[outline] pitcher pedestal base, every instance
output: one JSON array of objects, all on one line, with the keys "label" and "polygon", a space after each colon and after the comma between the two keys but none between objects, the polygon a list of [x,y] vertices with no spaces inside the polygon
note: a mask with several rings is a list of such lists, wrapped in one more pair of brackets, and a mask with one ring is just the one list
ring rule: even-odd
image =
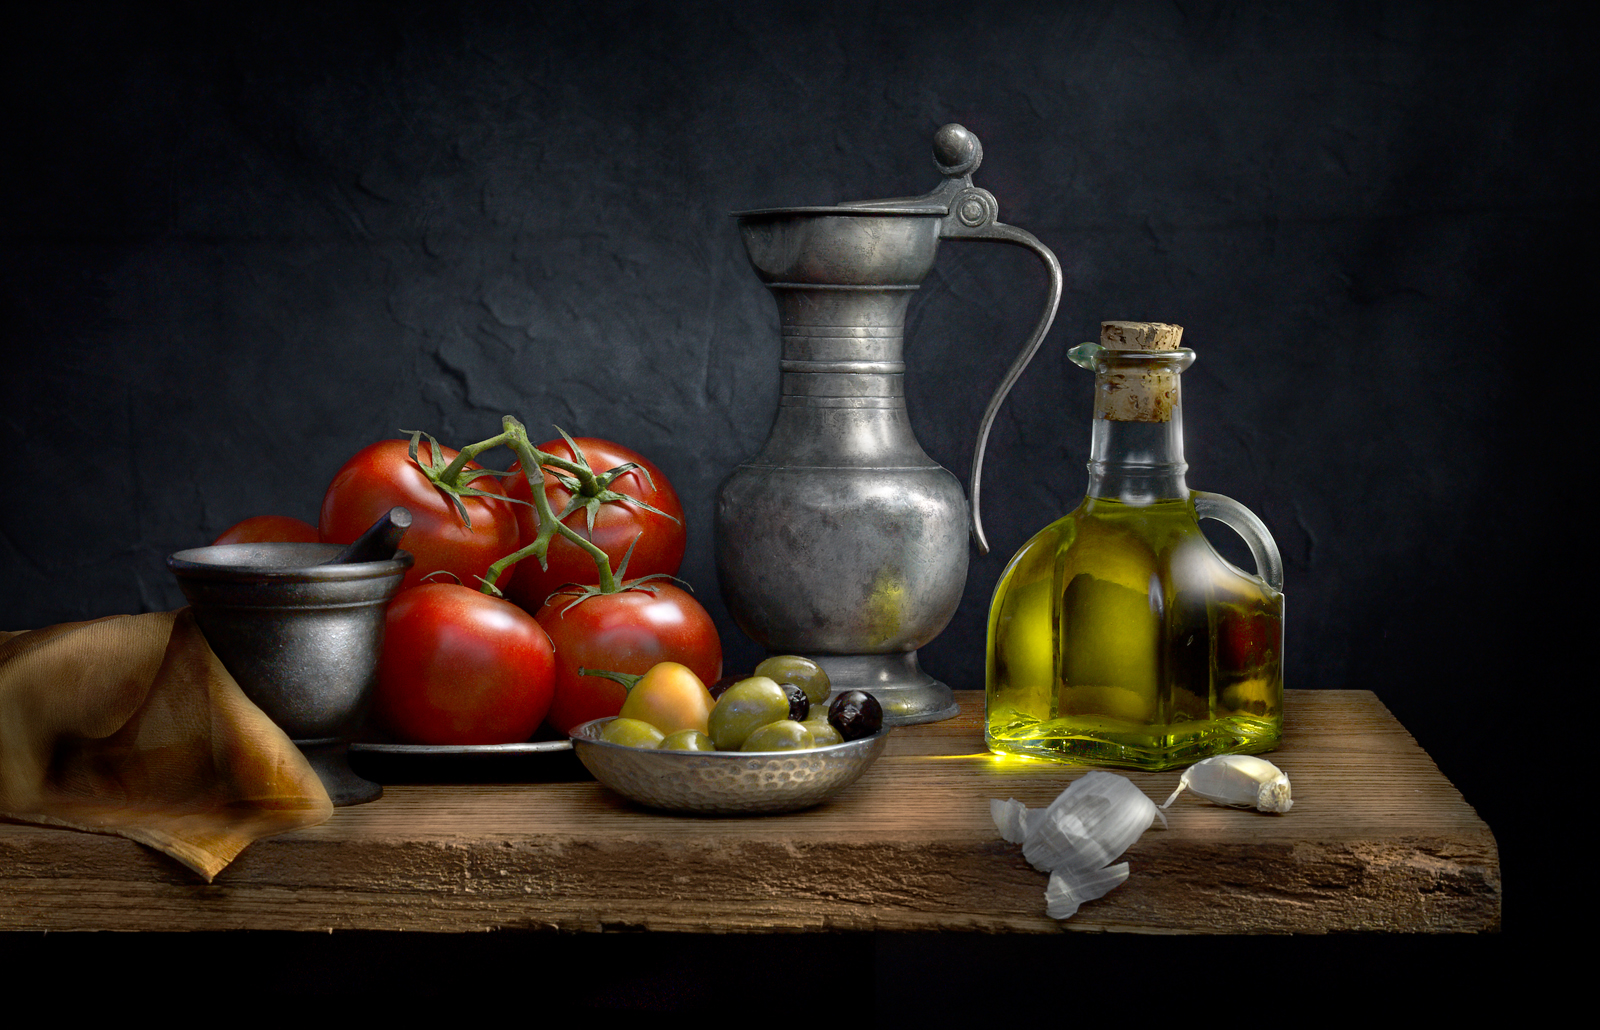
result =
[{"label": "pitcher pedestal base", "polygon": [[834,697],[846,690],[859,689],[872,694],[882,706],[885,725],[906,725],[941,721],[955,716],[959,710],[951,689],[919,668],[915,651],[892,654],[860,655],[806,655],[828,672]]}]

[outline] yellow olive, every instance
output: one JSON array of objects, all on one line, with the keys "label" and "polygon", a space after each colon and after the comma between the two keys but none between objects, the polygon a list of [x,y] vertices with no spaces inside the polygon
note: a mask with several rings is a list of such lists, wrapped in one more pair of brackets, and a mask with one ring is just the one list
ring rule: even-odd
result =
[{"label": "yellow olive", "polygon": [[815,710],[815,717],[802,722],[802,725],[812,733],[815,747],[823,747],[835,745],[843,742],[843,738],[839,731],[828,722],[826,711],[819,708]]},{"label": "yellow olive", "polygon": [[709,733],[718,750],[739,750],[748,736],[761,726],[787,718],[790,704],[786,690],[770,678],[758,676],[742,680],[727,689],[718,700],[708,719]]},{"label": "yellow olive", "polygon": [[658,747],[665,737],[661,731],[648,723],[638,719],[618,717],[606,724],[601,733],[601,739],[611,743],[632,747],[653,749]]},{"label": "yellow olive", "polygon": [[716,750],[714,743],[706,733],[693,729],[686,729],[667,735],[658,746],[659,750],[712,752]]},{"label": "yellow olive", "polygon": [[785,719],[756,728],[746,739],[739,750],[748,752],[800,750],[811,749],[814,745],[812,733],[804,726],[793,720]]},{"label": "yellow olive", "polygon": [[802,689],[813,706],[825,704],[831,691],[831,684],[827,673],[814,660],[796,655],[781,655],[767,658],[755,668],[755,675],[768,677],[779,683],[798,686]]}]

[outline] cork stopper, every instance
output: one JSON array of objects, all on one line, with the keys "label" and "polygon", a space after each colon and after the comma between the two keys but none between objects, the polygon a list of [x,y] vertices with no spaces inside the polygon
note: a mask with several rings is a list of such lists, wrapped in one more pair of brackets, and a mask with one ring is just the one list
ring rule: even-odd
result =
[{"label": "cork stopper", "polygon": [[[1107,369],[1096,376],[1095,417],[1121,422],[1169,422],[1179,399],[1179,372],[1169,368],[1127,366]],[[1183,327],[1171,324],[1124,321],[1106,321],[1101,323],[1101,347],[1111,351],[1147,353],[1171,352],[1179,349]]]},{"label": "cork stopper", "polygon": [[1140,351],[1151,352],[1176,350],[1180,345],[1183,330],[1181,326],[1168,324],[1124,321],[1103,321],[1101,325],[1101,346],[1113,350]]}]

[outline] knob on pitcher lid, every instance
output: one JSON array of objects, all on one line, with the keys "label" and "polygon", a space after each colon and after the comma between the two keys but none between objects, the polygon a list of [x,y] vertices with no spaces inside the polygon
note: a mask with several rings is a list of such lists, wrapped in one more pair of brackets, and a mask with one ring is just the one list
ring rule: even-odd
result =
[{"label": "knob on pitcher lid", "polygon": [[944,176],[970,175],[981,164],[983,153],[981,144],[976,135],[960,124],[950,123],[940,128],[934,137],[933,150],[935,165]]}]

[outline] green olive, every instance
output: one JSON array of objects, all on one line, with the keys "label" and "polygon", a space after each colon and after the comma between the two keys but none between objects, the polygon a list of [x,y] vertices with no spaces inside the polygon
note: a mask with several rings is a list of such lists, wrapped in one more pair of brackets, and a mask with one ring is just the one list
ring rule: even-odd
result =
[{"label": "green olive", "polygon": [[714,743],[708,735],[696,729],[684,729],[667,735],[658,746],[658,750],[711,752],[716,750]]},{"label": "green olive", "polygon": [[815,710],[818,714],[801,723],[812,733],[815,747],[825,747],[843,743],[843,737],[835,727],[828,721],[826,712],[820,708]]},{"label": "green olive", "polygon": [[665,737],[660,730],[648,723],[638,719],[618,717],[605,725],[601,732],[601,739],[608,742],[630,747],[654,749],[660,745]]},{"label": "green olive", "polygon": [[827,673],[814,660],[796,655],[781,655],[768,658],[757,666],[754,675],[769,677],[781,684],[790,684],[802,687],[812,705],[823,705],[831,693],[831,684]]},{"label": "green olive", "polygon": [[756,728],[746,739],[739,750],[748,752],[771,751],[804,750],[814,747],[814,735],[802,724],[788,718]]},{"label": "green olive", "polygon": [[718,750],[739,750],[747,738],[759,727],[788,718],[790,702],[784,688],[768,677],[756,676],[740,681],[726,690],[711,711],[708,721],[709,734]]}]

